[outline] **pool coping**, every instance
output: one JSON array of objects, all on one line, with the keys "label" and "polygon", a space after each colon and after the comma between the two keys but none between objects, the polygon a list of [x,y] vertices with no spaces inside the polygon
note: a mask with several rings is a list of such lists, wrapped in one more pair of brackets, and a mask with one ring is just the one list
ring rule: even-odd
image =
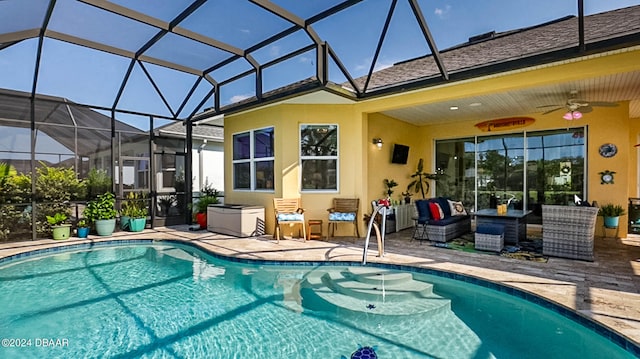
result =
[{"label": "pool coping", "polygon": [[[402,264],[373,262],[369,261],[368,266],[422,273],[472,284],[516,297],[538,305],[571,320],[609,340],[636,357],[640,357],[640,345],[616,330],[596,320],[552,300],[529,291],[468,274],[463,274],[445,270]],[[0,254],[0,266],[23,259],[62,252],[91,249],[96,247],[121,246],[135,244],[142,244],[146,245],[167,243],[187,246],[201,251],[213,257],[237,263],[289,266],[324,266],[329,265],[362,266],[361,262],[350,260],[327,261],[307,260],[275,260],[246,258],[226,255],[218,253],[197,241],[177,239],[155,239],[151,238],[127,239],[104,237],[97,240],[90,240],[74,241],[74,243],[59,242],[36,244],[42,248],[32,249],[33,245],[21,247],[21,250],[14,254],[4,256]]]}]

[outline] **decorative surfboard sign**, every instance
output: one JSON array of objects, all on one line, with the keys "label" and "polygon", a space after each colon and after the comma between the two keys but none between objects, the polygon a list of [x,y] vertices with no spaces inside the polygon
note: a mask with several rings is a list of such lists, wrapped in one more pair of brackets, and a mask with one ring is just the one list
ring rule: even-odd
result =
[{"label": "decorative surfboard sign", "polygon": [[485,132],[503,131],[528,126],[535,122],[535,118],[525,117],[513,117],[509,118],[506,118],[490,120],[478,123],[475,126],[482,131]]}]

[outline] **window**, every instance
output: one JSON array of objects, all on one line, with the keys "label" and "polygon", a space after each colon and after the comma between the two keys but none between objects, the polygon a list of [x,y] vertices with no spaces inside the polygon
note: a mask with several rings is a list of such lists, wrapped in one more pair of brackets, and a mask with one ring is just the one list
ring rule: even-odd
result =
[{"label": "window", "polygon": [[528,223],[541,224],[541,204],[566,204],[574,202],[574,194],[584,200],[586,178],[585,165],[585,128],[571,128],[558,130],[541,131],[436,141],[436,172],[441,175],[436,183],[436,195],[462,199],[466,206],[474,210],[493,207],[498,203],[504,203],[515,209],[527,209],[533,212],[528,218]]},{"label": "window", "polygon": [[301,145],[300,149],[301,167],[301,187],[302,191],[338,191],[338,186],[337,180],[338,176],[337,170],[338,168],[338,125],[300,125],[300,141]]},{"label": "window", "polygon": [[254,130],[233,135],[233,177],[234,189],[241,190],[274,190],[274,127],[268,128]]}]

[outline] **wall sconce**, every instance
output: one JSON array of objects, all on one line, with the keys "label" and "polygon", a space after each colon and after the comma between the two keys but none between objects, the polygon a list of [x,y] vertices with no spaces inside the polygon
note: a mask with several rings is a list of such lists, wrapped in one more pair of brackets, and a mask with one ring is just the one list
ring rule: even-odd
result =
[{"label": "wall sconce", "polygon": [[380,138],[374,138],[372,142],[374,144],[379,148],[377,149],[382,149],[383,144],[383,140]]}]

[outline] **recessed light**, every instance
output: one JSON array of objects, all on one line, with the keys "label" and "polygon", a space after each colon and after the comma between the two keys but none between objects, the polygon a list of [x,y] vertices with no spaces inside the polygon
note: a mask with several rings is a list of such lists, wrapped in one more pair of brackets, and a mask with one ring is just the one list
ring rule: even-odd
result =
[{"label": "recessed light", "polygon": [[479,102],[476,102],[474,103],[469,104],[470,107],[475,107],[480,106],[483,104]]},{"label": "recessed light", "polygon": [[450,110],[455,111],[453,110],[457,110],[460,108],[457,106],[452,106],[451,105]]}]

